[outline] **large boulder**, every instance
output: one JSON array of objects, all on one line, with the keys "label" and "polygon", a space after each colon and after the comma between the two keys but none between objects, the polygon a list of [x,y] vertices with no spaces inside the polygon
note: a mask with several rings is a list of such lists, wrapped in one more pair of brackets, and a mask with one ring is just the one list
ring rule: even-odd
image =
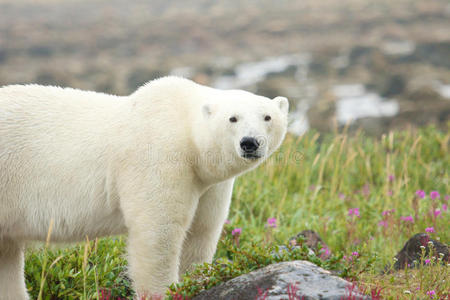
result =
[{"label": "large boulder", "polygon": [[235,278],[201,293],[192,299],[197,300],[205,300],[209,299],[232,300],[265,299],[267,300],[286,299],[303,299],[307,300],[314,299],[369,299],[369,297],[359,294],[352,283],[338,277],[308,261],[292,261],[273,264],[266,267]]}]

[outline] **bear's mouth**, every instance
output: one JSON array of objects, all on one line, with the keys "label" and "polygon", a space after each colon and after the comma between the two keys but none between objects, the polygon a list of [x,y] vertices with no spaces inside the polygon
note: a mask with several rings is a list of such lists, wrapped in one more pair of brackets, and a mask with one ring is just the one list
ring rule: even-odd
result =
[{"label": "bear's mouth", "polygon": [[243,152],[242,155],[242,157],[250,160],[255,160],[261,158],[261,155],[259,153],[255,152]]}]

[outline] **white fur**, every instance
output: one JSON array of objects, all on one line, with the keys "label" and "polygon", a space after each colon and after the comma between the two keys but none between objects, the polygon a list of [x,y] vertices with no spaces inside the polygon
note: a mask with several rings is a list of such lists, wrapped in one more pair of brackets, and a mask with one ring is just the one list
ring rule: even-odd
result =
[{"label": "white fur", "polygon": [[[236,176],[256,166],[280,146],[286,132],[288,103],[284,97],[278,97],[272,100],[246,92],[234,90],[227,91],[212,89],[182,78],[166,77],[148,83],[129,96],[121,97],[67,88],[21,85],[7,86],[0,89],[0,299],[27,299],[23,275],[23,246],[26,241],[45,241],[50,223],[54,223],[51,238],[52,242],[71,242],[109,235],[128,233],[129,272],[139,294],[160,294],[194,263],[211,262],[230,203],[233,183]],[[239,143],[243,136],[257,137],[263,144],[259,150],[262,158],[254,160],[242,158]],[[228,120],[235,115],[239,121],[233,124]],[[271,121],[264,121],[265,114],[271,116]]]}]

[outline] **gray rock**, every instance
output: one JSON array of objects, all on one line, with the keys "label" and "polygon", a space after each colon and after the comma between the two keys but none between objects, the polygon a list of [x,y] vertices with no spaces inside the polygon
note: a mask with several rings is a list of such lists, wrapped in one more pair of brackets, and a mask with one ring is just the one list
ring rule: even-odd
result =
[{"label": "gray rock", "polygon": [[[271,300],[292,299],[333,299],[337,300],[344,299],[358,299],[370,299],[369,297],[356,293],[356,288],[351,289],[352,284],[344,279],[338,277],[308,261],[292,261],[273,264],[266,267],[238,277],[205,291],[204,291],[192,299],[197,300],[209,299],[226,300],[238,300],[261,299]],[[292,293],[292,286],[295,291],[295,297]],[[289,289],[291,293],[289,297]]]}]

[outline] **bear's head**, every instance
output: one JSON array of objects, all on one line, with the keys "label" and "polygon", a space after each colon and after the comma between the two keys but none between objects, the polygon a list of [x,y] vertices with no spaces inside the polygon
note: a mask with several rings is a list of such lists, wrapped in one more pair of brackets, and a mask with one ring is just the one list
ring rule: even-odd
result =
[{"label": "bear's head", "polygon": [[208,169],[202,171],[206,177],[219,179],[235,176],[247,170],[255,167],[272,154],[280,145],[284,138],[287,128],[288,100],[282,96],[271,99],[240,90],[222,90],[208,89],[209,98],[204,100],[201,110],[201,120],[198,124],[203,135],[196,139],[197,146]]}]

